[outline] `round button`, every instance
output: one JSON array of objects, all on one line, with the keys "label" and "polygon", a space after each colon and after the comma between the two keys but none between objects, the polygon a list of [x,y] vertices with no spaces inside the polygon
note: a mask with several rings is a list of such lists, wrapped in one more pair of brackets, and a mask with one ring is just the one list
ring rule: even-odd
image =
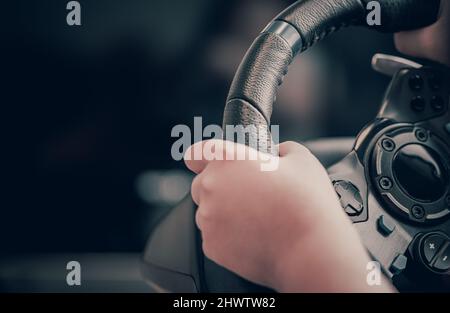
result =
[{"label": "round button", "polygon": [[448,173],[440,156],[435,151],[420,144],[409,144],[400,149],[396,154],[394,158],[392,168],[394,176],[402,190],[411,197],[417,200],[427,202],[432,202],[438,200],[445,194],[448,180]]},{"label": "round button", "polygon": [[439,234],[432,234],[425,239],[422,244],[422,253],[425,260],[429,265],[433,259],[443,245],[445,243],[446,239],[445,237]]},{"label": "round button", "polygon": [[432,74],[428,80],[430,88],[435,91],[439,90],[441,88],[442,80],[440,76],[441,75],[436,74]]},{"label": "round button", "polygon": [[439,271],[445,272],[450,270],[450,245],[447,245],[447,246],[438,256],[434,264],[433,263],[433,268]]},{"label": "round button", "polygon": [[444,101],[442,97],[436,95],[432,97],[430,102],[431,106],[435,111],[439,111],[443,110],[444,106]]},{"label": "round button", "polygon": [[425,100],[420,96],[415,96],[411,101],[411,107],[414,111],[418,112],[422,112],[425,108]]},{"label": "round button", "polygon": [[414,91],[418,91],[422,89],[424,84],[423,78],[420,75],[416,74],[412,76],[411,76],[409,80],[409,84],[410,88]]}]

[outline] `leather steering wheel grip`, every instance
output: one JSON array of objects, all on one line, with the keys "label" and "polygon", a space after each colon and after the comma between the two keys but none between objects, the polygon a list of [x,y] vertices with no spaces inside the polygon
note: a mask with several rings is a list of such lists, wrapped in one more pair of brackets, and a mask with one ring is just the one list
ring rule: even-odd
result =
[{"label": "leather steering wheel grip", "polygon": [[245,127],[257,126],[257,128],[248,128],[248,136],[258,140],[252,144],[247,137],[244,142],[250,146],[264,152],[270,152],[272,144],[269,130],[270,120],[272,113],[272,107],[275,100],[277,88],[282,82],[283,78],[287,72],[288,67],[294,58],[294,54],[287,41],[276,34],[263,32],[255,41],[247,53],[239,67],[231,86],[224,112],[223,123],[223,128],[225,132],[227,125],[233,126],[238,125]]},{"label": "leather steering wheel grip", "polygon": [[[257,126],[246,130],[250,136],[246,138],[246,144],[265,152],[271,152],[271,139],[269,128],[273,104],[276,98],[277,87],[281,84],[290,64],[298,52],[304,51],[314,44],[343,26],[352,25],[366,25],[366,7],[369,0],[301,0],[294,3],[274,19],[260,34],[247,52],[236,73],[230,88],[223,116],[223,127],[225,131],[227,125],[233,126],[242,125],[243,127]],[[384,32],[395,32],[418,28],[432,24],[437,18],[439,11],[440,0],[380,0],[382,24],[372,28]],[[248,138],[258,139],[250,142]]]}]

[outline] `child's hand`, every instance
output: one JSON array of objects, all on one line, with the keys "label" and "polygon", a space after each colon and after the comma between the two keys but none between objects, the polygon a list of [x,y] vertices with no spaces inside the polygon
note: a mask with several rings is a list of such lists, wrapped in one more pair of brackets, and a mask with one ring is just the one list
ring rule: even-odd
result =
[{"label": "child's hand", "polygon": [[287,142],[280,145],[279,168],[271,172],[262,172],[260,166],[261,160],[231,160],[220,161],[192,160],[192,151],[208,142],[213,144],[217,152],[230,155],[231,146],[241,156],[253,150],[246,146],[216,140],[197,143],[188,150],[185,157],[188,168],[198,174],[192,185],[192,197],[199,207],[196,216],[196,222],[202,233],[204,254],[221,265],[254,282],[282,291],[391,291],[391,286],[387,283],[380,287],[369,287],[366,282],[366,268],[369,258],[348,218],[343,211],[331,183],[325,170],[315,157],[304,147],[295,143]]}]

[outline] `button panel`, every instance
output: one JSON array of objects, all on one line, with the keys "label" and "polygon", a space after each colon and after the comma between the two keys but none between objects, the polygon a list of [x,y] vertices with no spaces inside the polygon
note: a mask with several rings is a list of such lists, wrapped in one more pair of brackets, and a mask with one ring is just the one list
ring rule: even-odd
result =
[{"label": "button panel", "polygon": [[408,116],[407,121],[418,121],[440,115],[444,113],[448,107],[448,92],[443,80],[443,74],[436,70],[428,68],[412,69],[405,70],[401,73],[400,78],[403,74],[403,83],[399,85],[397,91],[392,90],[392,96],[388,97],[393,106],[399,103],[406,103],[408,109],[404,111],[401,118]]},{"label": "button panel", "polygon": [[438,72],[429,70],[418,71],[416,70],[412,70],[407,77],[408,90],[405,95],[409,93],[410,105],[410,109],[417,114],[433,115],[438,114],[442,114],[446,109],[447,105],[447,101],[445,98],[445,91],[443,87],[442,75]]}]

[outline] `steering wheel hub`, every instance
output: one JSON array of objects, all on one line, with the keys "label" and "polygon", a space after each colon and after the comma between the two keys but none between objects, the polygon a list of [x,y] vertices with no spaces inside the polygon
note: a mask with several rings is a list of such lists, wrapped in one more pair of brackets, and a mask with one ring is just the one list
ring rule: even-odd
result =
[{"label": "steering wheel hub", "polygon": [[449,216],[450,212],[448,200],[450,193],[449,177],[450,173],[450,158],[449,147],[438,137],[421,128],[417,128],[412,127],[402,127],[389,131],[379,138],[373,150],[372,159],[372,172],[373,182],[378,194],[386,204],[396,212],[415,222],[426,222],[438,220]]}]

